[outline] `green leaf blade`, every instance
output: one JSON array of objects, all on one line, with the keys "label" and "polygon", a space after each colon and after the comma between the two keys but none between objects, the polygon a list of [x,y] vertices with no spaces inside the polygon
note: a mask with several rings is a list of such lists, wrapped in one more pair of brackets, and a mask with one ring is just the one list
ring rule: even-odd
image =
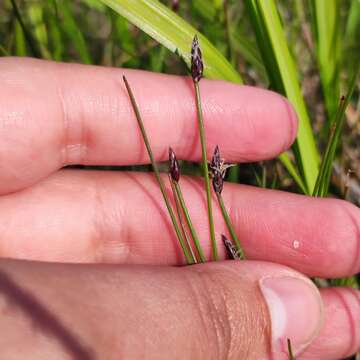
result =
[{"label": "green leaf blade", "polygon": [[237,83],[242,83],[241,77],[217,49],[201,34],[197,30],[160,2],[155,0],[100,0],[163,45],[173,52],[177,51],[189,65],[190,61],[189,45],[196,33],[201,44],[205,64],[204,75],[209,78],[214,79],[221,79]]},{"label": "green leaf blade", "polygon": [[309,118],[299,84],[296,67],[287,44],[285,35],[274,0],[261,1],[255,0],[247,0],[246,4],[252,19],[253,27],[256,33],[258,45],[261,51],[262,55],[269,77],[272,87],[287,97],[294,107],[299,119],[299,125],[297,138],[293,148],[295,153],[298,166],[303,177],[307,189],[306,193],[311,193],[315,185],[318,172],[319,160],[319,155],[316,146]]}]

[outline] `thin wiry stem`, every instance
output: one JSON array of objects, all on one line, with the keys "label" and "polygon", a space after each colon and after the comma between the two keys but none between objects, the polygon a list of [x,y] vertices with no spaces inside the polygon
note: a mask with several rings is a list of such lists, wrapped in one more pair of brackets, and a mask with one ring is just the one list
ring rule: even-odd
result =
[{"label": "thin wiry stem", "polygon": [[223,3],[224,22],[226,33],[226,37],[228,48],[228,56],[230,61],[233,66],[235,66],[235,58],[233,48],[231,32],[231,28],[230,24],[229,13],[228,0],[224,0]]},{"label": "thin wiry stem", "polygon": [[289,360],[296,360],[295,356],[293,354],[292,350],[291,343],[290,339],[287,339],[288,350],[289,356]]},{"label": "thin wiry stem", "polygon": [[35,40],[32,35],[28,29],[25,25],[21,15],[17,4],[15,0],[11,0],[12,7],[15,15],[17,19],[24,34],[24,36],[28,45],[34,57],[41,58],[41,54],[39,50]]},{"label": "thin wiry stem", "polygon": [[[193,241],[197,250],[198,256],[202,262],[206,262],[201,246],[199,242],[197,234],[193,225],[187,208],[185,202],[179,182],[180,178],[180,167],[175,153],[171,147],[169,149],[169,177],[174,195],[174,199],[175,198],[179,204],[182,210],[186,220],[187,224],[192,236]],[[189,241],[187,246],[192,250],[190,243]],[[177,214],[180,214],[179,210]]]},{"label": "thin wiry stem", "polygon": [[195,229],[192,222],[187,208],[185,202],[179,183],[175,183],[174,185],[176,193],[180,203],[182,209],[184,213],[187,224],[192,236],[193,241],[197,251],[199,257],[201,261],[202,262],[206,262],[206,259],[203,252]]},{"label": "thin wiry stem", "polygon": [[180,202],[179,198],[177,194],[176,188],[175,188],[177,183],[172,180],[172,176],[169,173],[169,179],[171,186],[172,191],[175,202],[176,209],[178,217],[182,232],[189,250],[193,261],[193,263],[197,264],[197,260],[191,245],[191,243],[188,235],[186,229],[183,219],[182,212],[184,210],[181,205]]},{"label": "thin wiry stem", "polygon": [[215,237],[215,233],[213,217],[212,210],[212,202],[210,184],[208,169],[207,157],[206,150],[206,143],[204,125],[202,108],[200,92],[199,83],[203,75],[204,66],[202,58],[202,54],[197,36],[195,35],[192,43],[191,50],[191,73],[194,85],[196,102],[197,114],[200,138],[201,142],[202,158],[202,164],[205,183],[207,202],[208,215],[210,235],[212,247],[213,260],[218,260],[217,246]]},{"label": "thin wiry stem", "polygon": [[185,257],[188,264],[192,264],[192,259],[184,241],[181,231],[177,223],[176,217],[171,206],[165,187],[164,183],[161,177],[151,149],[150,145],[140,113],[139,109],[132,91],[128,82],[124,75],[123,78],[136,117],[148,154],[158,183],[171,219],[177,236]]},{"label": "thin wiry stem", "polygon": [[200,93],[199,85],[199,81],[194,81],[195,92],[196,96],[196,102],[198,123],[201,143],[202,155],[202,164],[205,183],[207,202],[208,217],[209,223],[210,235],[212,247],[213,260],[218,260],[217,246],[215,237],[215,233],[213,217],[212,210],[212,203],[210,183],[208,170],[208,166],[206,150],[206,145],[204,125],[202,109]]},{"label": "thin wiry stem", "polygon": [[226,224],[232,239],[236,245],[240,259],[245,259],[245,255],[235,231],[233,225],[226,208],[222,197],[221,193],[216,193],[218,201],[220,207]]}]

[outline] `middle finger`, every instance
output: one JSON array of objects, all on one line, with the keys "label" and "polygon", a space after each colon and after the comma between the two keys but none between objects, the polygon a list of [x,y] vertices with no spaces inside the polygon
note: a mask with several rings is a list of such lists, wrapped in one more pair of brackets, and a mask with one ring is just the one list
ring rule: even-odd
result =
[{"label": "middle finger", "polygon": [[[140,173],[62,170],[31,188],[0,198],[0,256],[46,261],[176,265],[185,263],[158,187],[152,175]],[[225,184],[223,196],[246,255],[248,259],[271,261],[287,265],[310,276],[337,277],[350,275],[360,270],[360,211],[355,206],[343,201],[332,199],[317,199],[289,193],[233,184]],[[192,220],[197,231],[205,254],[209,259],[211,252],[208,227],[205,193],[199,179],[182,177],[180,181]],[[220,234],[227,232],[220,210],[214,201],[214,214],[216,234],[221,259],[226,258]]]}]

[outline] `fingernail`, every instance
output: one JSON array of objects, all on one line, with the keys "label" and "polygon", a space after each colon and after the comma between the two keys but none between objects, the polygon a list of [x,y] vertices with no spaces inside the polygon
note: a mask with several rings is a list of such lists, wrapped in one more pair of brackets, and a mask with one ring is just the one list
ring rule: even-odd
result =
[{"label": "fingernail", "polygon": [[287,339],[290,339],[294,354],[296,355],[303,351],[315,338],[321,329],[323,317],[323,307],[319,292],[315,286],[309,281],[293,277],[271,277],[260,279],[260,288],[266,302],[269,312],[271,321],[272,353],[278,358],[281,353],[287,354]]}]

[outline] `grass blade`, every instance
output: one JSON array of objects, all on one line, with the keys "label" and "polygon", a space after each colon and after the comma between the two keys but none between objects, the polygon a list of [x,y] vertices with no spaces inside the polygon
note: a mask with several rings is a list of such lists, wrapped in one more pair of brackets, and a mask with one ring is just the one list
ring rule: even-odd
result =
[{"label": "grass blade", "polygon": [[334,117],[337,107],[337,103],[340,91],[339,87],[340,43],[341,43],[339,21],[340,2],[337,0],[317,0],[311,2],[311,19],[315,42],[316,55],[324,98],[328,117],[330,124]]},{"label": "grass blade", "polygon": [[245,3],[249,12],[259,48],[269,77],[272,88],[285,95],[293,105],[299,117],[299,126],[297,139],[293,147],[298,165],[301,173],[304,179],[304,184],[308,192],[312,192],[315,185],[318,169],[318,164],[319,158],[305,104],[298,81],[296,68],[287,45],[286,39],[274,0],[261,1],[257,0],[246,0]]},{"label": "grass blade", "polygon": [[144,142],[146,146],[149,157],[158,183],[171,219],[177,236],[185,257],[188,264],[192,264],[192,259],[188,249],[187,248],[182,235],[179,227],[174,213],[171,206],[170,201],[166,192],[165,186],[161,176],[154,158],[146,132],[142,121],[138,106],[136,102],[133,94],[129,84],[125,76],[123,76],[123,79],[130,98],[133,109],[135,113],[138,124],[141,131]]},{"label": "grass blade", "polygon": [[193,38],[194,34],[198,34],[199,39],[202,45],[202,50],[206,63],[204,71],[205,76],[214,79],[220,79],[227,80],[232,82],[241,83],[242,81],[241,77],[219,51],[202,35],[198,31],[170,9],[156,0],[100,0],[153,38],[173,52],[177,50],[179,54],[187,63],[190,68],[190,62],[189,45]]},{"label": "grass blade", "polygon": [[51,5],[52,5],[48,12],[49,30],[49,39],[52,57],[55,61],[60,61],[63,59],[64,51],[64,45],[62,37],[61,29],[58,25],[58,21],[57,8],[55,0],[53,0]]},{"label": "grass blade", "polygon": [[357,71],[354,75],[349,85],[349,87],[346,96],[342,98],[339,105],[333,121],[333,125],[330,130],[329,139],[321,164],[315,187],[313,192],[313,196],[323,197],[327,196],[331,177],[334,159],[335,159],[336,151],[341,135],[345,117],[345,111],[350,101],[352,95],[355,88],[360,69],[359,67]]},{"label": "grass blade", "polygon": [[185,217],[188,227],[190,230],[194,244],[201,262],[206,262],[206,258],[205,257],[196,231],[191,220],[189,213],[187,209],[183,195],[179,183],[175,183],[174,185],[175,191],[181,207],[184,213]]},{"label": "grass blade", "polygon": [[5,47],[0,44],[0,53],[4,56],[10,56],[10,54],[5,48]]},{"label": "grass blade", "polygon": [[169,179],[173,195],[173,197],[175,201],[176,210],[183,236],[185,240],[190,253],[192,259],[192,263],[196,264],[197,260],[192,248],[190,240],[186,230],[186,228],[183,220],[182,211],[185,213],[181,205],[180,200],[177,194],[176,188],[175,187],[177,183],[175,182],[171,179],[171,175],[169,173]]},{"label": "grass blade", "polygon": [[44,17],[46,17],[46,13],[44,16],[44,10],[47,10],[46,6],[44,6],[38,3],[31,3],[28,7],[28,18],[33,30],[33,34],[38,46],[41,53],[42,58],[47,59],[51,59],[51,55],[48,49],[48,38],[47,29],[44,21]]},{"label": "grass blade", "polygon": [[209,222],[210,234],[211,241],[213,254],[213,260],[218,260],[217,247],[215,235],[214,224],[212,210],[212,201],[210,183],[208,170],[208,166],[206,150],[205,132],[204,127],[203,116],[201,102],[199,83],[194,81],[195,92],[196,96],[196,104],[198,121],[200,136],[202,152],[202,163],[205,185],[207,201],[208,217]]},{"label": "grass blade", "polygon": [[[181,209],[185,217],[187,225],[191,233],[193,241],[197,250],[198,256],[201,262],[206,262],[197,234],[190,217],[182,192],[179,182],[180,178],[180,167],[176,157],[175,153],[171,147],[169,147],[169,177],[174,195],[174,197],[177,201],[177,204]],[[188,246],[192,251],[192,248],[188,240]],[[183,228],[183,232],[186,234],[184,227]],[[178,214],[181,214],[181,211],[178,211]],[[179,215],[179,218],[182,219],[182,216]]]},{"label": "grass blade", "polygon": [[239,52],[245,61],[246,61],[252,65],[264,83],[268,83],[268,78],[265,67],[262,61],[261,56],[255,42],[249,39],[249,37],[239,31],[233,34],[232,43],[234,50]]},{"label": "grass blade", "polygon": [[17,5],[16,0],[11,0],[11,4],[16,18],[22,30],[25,39],[31,51],[33,56],[40,58],[41,58],[41,53],[35,40],[30,30],[26,27],[21,14]]},{"label": "grass blade", "polygon": [[236,245],[236,246],[238,253],[240,259],[245,259],[245,255],[240,243],[240,242],[237,236],[231,220],[228,213],[226,208],[221,193],[216,193],[219,205],[221,209],[222,214],[232,239]]},{"label": "grass blade", "polygon": [[350,276],[352,277],[348,277],[336,279],[331,279],[330,282],[331,286],[332,286],[351,287],[355,289],[359,289],[360,286],[357,281],[356,276]]},{"label": "grass blade", "polygon": [[360,2],[359,0],[355,0],[351,2],[346,25],[346,31],[345,33],[347,38],[350,38],[354,40],[358,39],[358,35],[360,23]]},{"label": "grass blade", "polygon": [[27,51],[26,42],[25,38],[24,33],[20,24],[18,21],[14,21],[14,32],[15,34],[14,39],[15,41],[14,52],[16,56],[28,56]]},{"label": "grass blade", "polygon": [[279,158],[286,169],[292,177],[303,193],[309,195],[308,189],[307,188],[303,180],[296,169],[289,157],[288,153],[285,152],[281,154],[280,153]]},{"label": "grass blade", "polygon": [[68,0],[63,0],[57,3],[58,11],[62,21],[61,28],[66,35],[66,36],[72,43],[74,47],[79,55],[82,62],[86,64],[91,64],[92,60],[89,52],[87,46],[86,42],[82,33],[75,20],[71,10],[70,5]]}]

